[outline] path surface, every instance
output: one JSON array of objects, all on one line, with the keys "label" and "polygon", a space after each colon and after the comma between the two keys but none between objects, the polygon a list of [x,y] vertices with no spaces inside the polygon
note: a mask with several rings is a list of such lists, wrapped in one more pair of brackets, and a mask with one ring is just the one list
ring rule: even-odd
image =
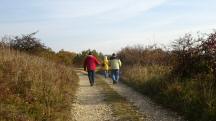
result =
[{"label": "path surface", "polygon": [[104,96],[102,95],[97,87],[90,87],[89,82],[87,77],[88,76],[84,74],[85,73],[80,71],[78,74],[80,79],[79,84],[79,88],[76,95],[77,98],[74,104],[73,105],[73,110],[72,114],[75,121],[108,121],[115,120],[112,116],[112,114],[111,107],[104,102]]},{"label": "path surface", "polygon": [[[145,121],[185,121],[182,118],[175,113],[162,108],[162,107],[152,102],[150,99],[135,91],[131,88],[120,82],[119,82],[117,86],[116,85],[112,85],[111,88],[112,88],[122,96],[126,98],[127,100],[131,102],[137,107],[138,107],[139,111],[141,111],[146,117]],[[109,78],[106,82],[106,83],[111,84],[112,82]]]},{"label": "path surface", "polygon": [[146,97],[135,91],[129,87],[119,82],[117,85],[112,85],[112,81],[109,79],[104,80],[101,76],[97,76],[96,82],[96,86],[90,87],[88,79],[86,73],[82,71],[78,71],[78,73],[80,80],[79,84],[79,88],[76,95],[76,99],[72,107],[72,115],[75,121],[183,121],[181,117],[170,111],[168,111],[153,103]]}]

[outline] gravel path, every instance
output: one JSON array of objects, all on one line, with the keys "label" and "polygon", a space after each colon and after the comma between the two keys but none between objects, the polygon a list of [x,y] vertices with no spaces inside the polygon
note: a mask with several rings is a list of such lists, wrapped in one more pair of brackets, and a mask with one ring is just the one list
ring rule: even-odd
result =
[{"label": "gravel path", "polygon": [[177,114],[162,108],[154,103],[148,98],[139,93],[140,92],[135,91],[131,88],[124,84],[120,82],[116,85],[111,85],[112,83],[111,79],[106,79],[106,83],[107,83],[112,86],[110,87],[112,88],[118,93],[122,96],[126,98],[126,99],[134,104],[141,112],[142,113],[146,115],[146,117],[145,121],[184,121],[182,117],[178,116]]},{"label": "gravel path", "polygon": [[[88,80],[86,73],[82,71],[77,71],[77,75],[78,74],[80,79],[79,84],[79,89],[77,90],[76,99],[72,106],[72,114],[73,120],[78,121],[123,121],[123,120],[124,114],[119,117],[118,117],[120,113],[116,110],[122,111],[120,110],[130,110],[128,111],[124,111],[125,115],[125,116],[129,116],[124,121],[134,121],[135,117],[140,121],[184,121],[183,118],[172,112],[164,109],[161,107],[153,103],[150,99],[135,91],[131,88],[121,83],[119,83],[116,85],[112,85],[112,83],[111,79],[106,79],[106,80],[101,76],[97,76],[96,83],[98,80],[98,82],[97,86],[95,86],[91,87]],[[108,87],[114,91],[107,92],[105,88]],[[113,98],[113,94],[116,96],[114,93],[118,94],[123,98],[119,98],[118,96]],[[117,99],[113,101],[109,101],[111,102],[111,104],[104,100],[109,100],[111,99]],[[142,114],[141,118],[139,115],[135,116],[137,114],[133,112],[138,112],[138,114]],[[103,82],[106,85],[102,85]],[[125,98],[126,102],[122,100],[124,100]],[[120,104],[124,102],[125,104]],[[135,106],[137,108],[132,108]],[[121,107],[120,109],[118,108]],[[115,112],[117,111],[118,113]]]},{"label": "gravel path", "polygon": [[77,121],[111,121],[115,120],[112,115],[111,107],[104,102],[104,97],[100,92],[100,88],[99,90],[97,86],[90,87],[87,75],[84,74],[84,72],[79,72],[78,74],[80,79],[79,84],[79,89],[77,90],[76,99],[72,107],[72,115],[74,120]]}]

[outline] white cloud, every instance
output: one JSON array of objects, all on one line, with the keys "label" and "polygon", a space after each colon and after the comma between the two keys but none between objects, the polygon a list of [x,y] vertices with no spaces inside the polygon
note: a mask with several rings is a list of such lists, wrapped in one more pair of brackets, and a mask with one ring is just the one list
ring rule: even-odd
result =
[{"label": "white cloud", "polygon": [[68,18],[87,17],[93,17],[101,19],[116,20],[126,19],[140,14],[163,3],[168,0],[90,0],[64,0],[62,1],[56,1],[51,3],[47,9],[51,14],[53,16],[59,18]]},{"label": "white cloud", "polygon": [[157,6],[163,3],[168,0],[150,0],[152,1],[146,0],[139,0],[133,1],[135,0],[130,0],[128,3],[123,6],[116,9],[111,10],[113,11],[108,11],[107,13],[100,16],[98,17],[104,20],[122,20],[130,18],[136,16],[140,15]]}]

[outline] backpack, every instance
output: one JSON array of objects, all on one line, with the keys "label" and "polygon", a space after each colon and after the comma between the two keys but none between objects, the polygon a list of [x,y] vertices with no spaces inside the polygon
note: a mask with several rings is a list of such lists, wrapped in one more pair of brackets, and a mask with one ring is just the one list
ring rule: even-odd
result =
[{"label": "backpack", "polygon": [[104,65],[106,64],[102,63],[102,67],[106,66]]}]

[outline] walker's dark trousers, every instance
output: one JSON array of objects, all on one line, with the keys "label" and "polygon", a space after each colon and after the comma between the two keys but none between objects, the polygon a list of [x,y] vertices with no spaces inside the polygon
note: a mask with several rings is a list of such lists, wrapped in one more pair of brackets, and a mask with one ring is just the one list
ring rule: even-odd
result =
[{"label": "walker's dark trousers", "polygon": [[89,70],[88,72],[88,76],[91,86],[93,86],[95,81],[95,71],[93,70]]}]

